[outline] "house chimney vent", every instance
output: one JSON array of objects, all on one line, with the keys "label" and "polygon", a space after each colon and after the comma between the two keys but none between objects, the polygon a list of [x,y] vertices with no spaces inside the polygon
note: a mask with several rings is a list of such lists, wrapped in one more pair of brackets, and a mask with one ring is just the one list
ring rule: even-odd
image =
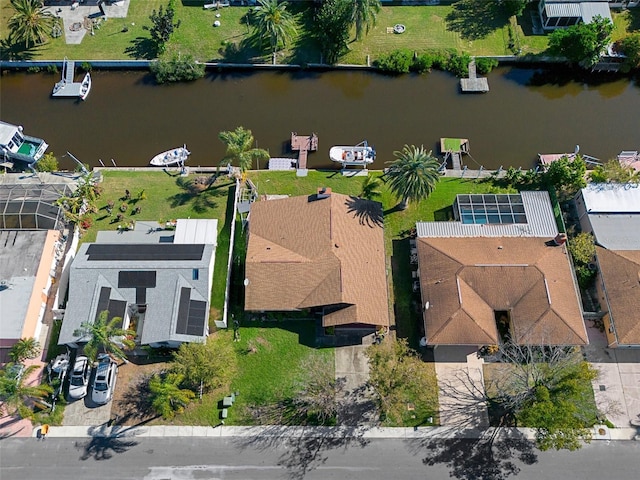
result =
[{"label": "house chimney vent", "polygon": [[321,199],[328,198],[330,197],[332,192],[331,188],[327,187],[321,187],[323,188],[318,188],[317,193],[317,199]]}]

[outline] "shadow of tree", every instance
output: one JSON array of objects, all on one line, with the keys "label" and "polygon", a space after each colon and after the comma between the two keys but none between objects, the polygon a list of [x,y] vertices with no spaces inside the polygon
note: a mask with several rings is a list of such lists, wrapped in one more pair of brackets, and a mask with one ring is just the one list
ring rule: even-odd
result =
[{"label": "shadow of tree", "polygon": [[38,53],[39,48],[38,46],[26,47],[24,44],[13,42],[10,36],[4,39],[0,40],[0,59],[5,60],[21,61],[26,60],[33,60]]},{"label": "shadow of tree", "polygon": [[133,421],[139,421],[138,425],[159,417],[151,406],[150,393],[148,385],[149,379],[153,373],[141,375],[137,378],[129,385],[122,398],[118,400],[118,408],[121,412],[126,411],[126,414],[117,418],[118,424],[127,424]]},{"label": "shadow of tree", "polygon": [[133,58],[138,59],[153,60],[157,55],[157,48],[155,43],[149,38],[141,37],[137,37],[131,41],[131,46],[127,47],[124,53],[129,56]]},{"label": "shadow of tree", "polygon": [[216,199],[227,195],[228,191],[228,186],[233,182],[218,181],[219,176],[215,174],[210,176],[202,176],[194,178],[180,177],[176,179],[176,183],[183,191],[172,196],[169,199],[173,208],[184,205],[191,202],[193,210],[197,213],[203,213],[216,206]]},{"label": "shadow of tree", "polygon": [[422,460],[424,465],[431,466],[438,464],[445,464],[450,470],[450,476],[460,480],[505,480],[520,473],[522,465],[534,465],[537,461],[537,457],[533,443],[528,440],[517,430],[513,430],[497,439],[494,430],[490,435],[477,439],[454,438],[444,439],[429,439],[419,442],[419,447],[413,446],[429,453]]},{"label": "shadow of tree", "polygon": [[383,226],[383,220],[382,205],[378,202],[368,200],[353,196],[351,196],[346,201],[347,209],[347,213],[354,213],[355,217],[359,219],[360,225],[366,225],[371,228]]},{"label": "shadow of tree", "polygon": [[454,4],[452,10],[446,17],[447,29],[459,33],[464,40],[477,40],[485,37],[497,29],[501,28],[508,24],[509,18],[504,12],[499,2],[471,0],[460,0]]},{"label": "shadow of tree", "polygon": [[280,451],[284,448],[286,452],[281,455],[277,464],[286,468],[288,479],[302,479],[310,472],[325,463],[328,457],[327,453],[331,450],[355,447],[363,448],[370,442],[363,437],[368,428],[362,426],[352,427],[314,427],[310,429],[275,426],[271,427],[256,427],[254,435],[234,438],[235,445],[242,449],[249,448],[264,451],[275,449]]},{"label": "shadow of tree", "polygon": [[130,429],[124,429],[113,435],[107,423],[96,427],[91,427],[88,432],[91,436],[90,440],[86,442],[76,442],[75,447],[83,452],[79,458],[84,461],[92,457],[97,461],[110,459],[116,454],[123,453],[140,443],[130,438],[130,436],[135,433]]}]

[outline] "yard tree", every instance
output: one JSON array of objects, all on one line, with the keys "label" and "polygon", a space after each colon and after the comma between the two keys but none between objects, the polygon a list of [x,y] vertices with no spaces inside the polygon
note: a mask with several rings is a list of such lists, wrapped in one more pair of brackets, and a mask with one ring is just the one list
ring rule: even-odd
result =
[{"label": "yard tree", "polygon": [[8,26],[11,31],[10,38],[17,42],[23,43],[26,48],[46,42],[48,35],[52,28],[54,20],[53,16],[41,0],[10,0],[11,6],[15,13],[9,19]]},{"label": "yard tree", "polygon": [[54,172],[59,170],[59,166],[58,161],[52,152],[48,152],[35,163],[35,167],[36,171],[41,172]]},{"label": "yard tree", "polygon": [[[415,351],[411,349],[405,339],[393,339],[387,336],[382,342],[369,346],[366,351],[370,368],[369,384],[373,390],[375,400],[378,405],[382,419],[386,422],[393,425],[401,425],[405,422],[413,420],[409,417],[414,414],[416,423],[421,423],[434,415],[437,403],[437,387],[435,373],[427,364],[422,361]],[[408,411],[407,405],[413,405],[414,411]]]},{"label": "yard tree", "polygon": [[256,23],[254,27],[254,35],[259,39],[261,43],[266,39],[269,43],[272,53],[275,54],[281,46],[284,47],[295,35],[297,31],[295,24],[295,17],[287,9],[287,2],[278,2],[278,0],[258,0],[259,9],[254,12]]},{"label": "yard tree", "polygon": [[554,187],[561,198],[565,199],[574,195],[577,191],[586,186],[585,173],[586,175],[586,164],[584,160],[580,155],[577,155],[572,159],[565,156],[551,163],[543,175],[543,181]]},{"label": "yard tree", "polygon": [[410,202],[417,202],[427,198],[433,191],[440,178],[439,169],[440,165],[437,159],[433,157],[431,151],[427,152],[423,146],[418,147],[405,145],[401,151],[395,151],[396,160],[391,162],[385,174],[385,181],[394,194],[401,199],[399,207],[403,210],[407,208]]},{"label": "yard tree", "polygon": [[595,16],[590,23],[583,23],[566,28],[557,29],[552,32],[549,37],[549,51],[554,54],[566,57],[569,61],[580,64],[588,68],[596,64],[605,48],[610,42],[613,25],[610,20],[599,16]]},{"label": "yard tree", "polygon": [[[495,349],[491,354],[501,359],[500,369],[495,369],[489,380],[485,375],[485,398],[478,397],[478,401],[486,403],[493,412],[500,425],[528,427],[535,429],[537,446],[543,450],[551,448],[573,450],[580,447],[579,440],[590,441],[590,427],[594,425],[600,416],[608,412],[598,412],[594,402],[591,381],[597,377],[597,371],[584,361],[578,348],[569,346],[541,345],[519,345],[507,342]],[[450,387],[444,383],[441,387],[445,391]]]},{"label": "yard tree", "polygon": [[154,410],[165,419],[171,419],[178,413],[183,412],[185,407],[195,398],[194,392],[188,389],[184,389],[180,387],[184,379],[183,375],[172,373],[167,373],[163,375],[156,373],[149,380],[149,388],[151,405]]},{"label": "yard tree", "polygon": [[631,71],[629,70],[640,68],[640,32],[627,36],[619,42],[622,51],[626,57],[624,64],[624,71]]},{"label": "yard tree", "polygon": [[78,337],[78,341],[81,342],[88,338],[87,342],[84,346],[84,352],[91,361],[95,362],[99,353],[106,353],[126,362],[126,354],[124,349],[133,349],[135,346],[135,342],[129,338],[136,334],[134,331],[124,329],[120,327],[123,320],[119,317],[113,317],[110,321],[108,318],[109,312],[104,309],[99,315],[95,322],[86,321],[81,324],[80,328],[74,331],[74,336]]},{"label": "yard tree", "polygon": [[149,29],[151,39],[154,43],[158,54],[163,54],[166,48],[166,44],[169,40],[175,29],[180,28],[180,20],[175,21],[175,9],[170,1],[165,10],[161,4],[157,12],[154,8],[149,18],[153,24]]},{"label": "yard tree", "polygon": [[324,62],[330,64],[335,64],[348,49],[348,42],[352,16],[352,5],[350,0],[324,0],[315,12],[314,30],[315,36],[323,56]]},{"label": "yard tree", "polygon": [[30,406],[34,400],[42,400],[48,397],[53,391],[52,387],[46,384],[40,385],[27,385],[26,382],[29,376],[40,367],[35,365],[24,368],[20,365],[12,363],[8,363],[0,371],[0,400],[7,414],[11,415],[16,413],[23,418],[30,418],[34,415]]},{"label": "yard tree", "polygon": [[507,15],[511,16],[515,15],[516,16],[520,16],[526,7],[528,0],[498,0]]},{"label": "yard tree", "polygon": [[259,161],[267,161],[270,157],[269,152],[263,149],[254,148],[254,138],[251,130],[240,126],[232,131],[223,131],[219,133],[219,138],[226,146],[226,152],[220,164],[237,164],[242,172],[250,169],[254,160]]},{"label": "yard tree", "polygon": [[174,354],[172,368],[172,372],[183,376],[185,385],[191,389],[200,393],[226,385],[230,380],[236,371],[235,354],[231,343],[224,335],[211,335],[205,343],[194,342],[190,343],[183,343]]},{"label": "yard tree", "polygon": [[22,363],[24,360],[36,358],[41,350],[39,342],[33,338],[22,338],[12,346],[9,352],[9,356],[14,363]]},{"label": "yard tree", "polygon": [[356,36],[356,40],[361,40],[363,33],[368,34],[370,29],[376,25],[376,15],[380,12],[381,8],[380,0],[352,0],[351,5],[352,3],[351,23],[355,26]]},{"label": "yard tree", "polygon": [[597,165],[591,172],[589,176],[591,181],[595,183],[640,183],[640,172],[636,171],[634,167],[630,165],[622,163],[617,159],[612,159],[601,165]]},{"label": "yard tree", "polygon": [[575,262],[582,265],[586,265],[593,261],[596,253],[594,238],[591,233],[581,232],[569,240],[568,247],[574,261]]}]

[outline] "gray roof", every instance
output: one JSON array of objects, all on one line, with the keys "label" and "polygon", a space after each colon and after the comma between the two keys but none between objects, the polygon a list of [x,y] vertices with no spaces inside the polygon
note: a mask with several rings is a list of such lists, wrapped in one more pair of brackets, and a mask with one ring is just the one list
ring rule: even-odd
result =
[{"label": "gray roof", "polygon": [[593,0],[591,1],[580,1],[546,2],[544,8],[548,17],[570,17],[581,18],[586,23],[590,23],[596,15],[612,20],[609,6],[607,0]]},{"label": "gray roof", "polygon": [[0,281],[0,340],[5,339],[15,340],[21,338],[28,307],[47,236],[48,231],[0,230]]},{"label": "gray roof", "polygon": [[527,220],[527,224],[464,224],[458,221],[426,222],[417,222],[416,227],[418,237],[547,237],[554,238],[558,232],[548,192],[544,191],[522,191],[521,195]]},{"label": "gray roof", "polygon": [[640,250],[640,214],[590,214],[589,219],[596,241],[601,246],[610,250]]},{"label": "gray roof", "polygon": [[634,184],[592,183],[580,191],[584,201],[585,208],[588,213],[640,213],[640,185]]},{"label": "gray roof", "polygon": [[[84,321],[95,321],[102,287],[110,288],[110,300],[125,301],[129,305],[146,304],[147,308],[142,323],[142,332],[138,331],[142,345],[164,342],[189,342],[199,340],[207,333],[209,303],[215,251],[214,245],[192,245],[192,254],[188,259],[182,254],[176,255],[174,260],[169,260],[172,248],[183,252],[186,246],[161,243],[140,245],[125,242],[116,248],[111,244],[85,244],[81,246],[71,267],[70,276],[69,299],[59,339],[59,344],[75,343],[79,339],[72,334]],[[203,328],[200,335],[178,334],[178,312],[183,287],[187,288],[191,301],[205,302],[206,308]],[[120,272],[152,272],[154,287],[138,288],[125,285]],[[96,255],[96,246],[104,250],[101,256]],[[155,252],[159,252],[163,257],[153,258]],[[124,232],[123,237],[136,232]],[[133,274],[137,279],[145,275]],[[198,270],[197,279],[194,275],[194,269]],[[146,255],[140,258],[139,251]]]}]

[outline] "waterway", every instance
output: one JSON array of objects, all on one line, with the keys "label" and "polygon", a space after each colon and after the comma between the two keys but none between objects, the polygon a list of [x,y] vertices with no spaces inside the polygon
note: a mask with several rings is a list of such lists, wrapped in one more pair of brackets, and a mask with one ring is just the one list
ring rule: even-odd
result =
[{"label": "waterway", "polygon": [[73,166],[70,160],[62,158],[68,150],[90,166],[110,165],[112,158],[118,166],[144,166],[157,153],[185,143],[192,153],[188,165],[214,166],[224,157],[224,146],[218,138],[218,132],[242,125],[252,130],[258,147],[268,149],[272,156],[293,156],[287,149],[291,132],[319,134],[319,150],[308,157],[310,168],[337,167],[327,158],[330,146],[355,144],[365,139],[379,152],[374,168],[382,168],[404,144],[424,145],[438,154],[439,137],[469,138],[472,156],[465,159],[469,168],[532,167],[538,153],[572,152],[577,144],[581,152],[604,160],[613,157],[622,150],[640,150],[640,87],[624,78],[592,85],[568,80],[557,72],[503,66],[489,75],[489,94],[460,94],[458,79],[438,71],[425,76],[409,75],[394,78],[363,71],[216,73],[194,83],[159,86],[144,72],[93,71],[93,88],[86,101],[49,97],[59,75],[6,72],[0,79],[0,119],[23,126],[26,134],[44,138],[66,169]]}]

